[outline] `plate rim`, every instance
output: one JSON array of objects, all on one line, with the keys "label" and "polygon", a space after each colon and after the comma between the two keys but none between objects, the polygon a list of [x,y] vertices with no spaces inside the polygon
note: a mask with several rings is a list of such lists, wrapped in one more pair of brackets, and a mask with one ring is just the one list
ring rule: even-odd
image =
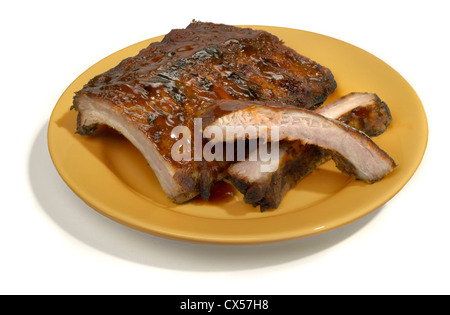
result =
[{"label": "plate rim", "polygon": [[[402,178],[402,183],[396,187],[396,189],[390,192],[389,197],[374,203],[371,207],[359,215],[356,215],[335,224],[326,226],[322,229],[314,230],[309,229],[309,233],[305,232],[300,233],[294,229],[289,233],[286,231],[280,235],[268,237],[264,238],[259,235],[251,237],[234,236],[227,235],[226,237],[214,236],[205,237],[205,235],[180,233],[173,229],[171,230],[167,229],[163,230],[153,227],[145,226],[126,217],[118,215],[115,210],[93,198],[87,196],[86,192],[75,185],[67,174],[65,169],[61,165],[59,158],[53,143],[53,137],[55,130],[54,122],[58,113],[57,108],[61,105],[61,101],[67,94],[71,92],[74,85],[78,81],[96,68],[98,64],[104,61],[127,51],[133,47],[141,46],[146,47],[149,43],[160,40],[164,35],[153,37],[128,46],[103,58],[82,72],[65,90],[59,98],[52,111],[47,128],[47,137],[48,149],[53,163],[58,173],[64,181],[75,194],[89,206],[103,215],[111,219],[124,225],[140,231],[161,237],[197,243],[225,245],[250,245],[280,242],[307,237],[339,228],[363,217],[376,210],[391,200],[409,182],[416,172],[422,161],[428,145],[428,140],[429,128],[426,113],[422,102],[417,93],[403,76],[388,64],[376,56],[354,45],[338,39],[329,36],[307,31],[291,28],[275,26],[257,25],[241,25],[244,27],[249,27],[263,29],[277,29],[308,33],[316,36],[325,37],[349,45],[362,51],[379,60],[394,71],[400,78],[404,80],[414,94],[420,106],[424,128],[424,141],[420,156],[416,156],[416,164],[410,171],[408,176]],[[282,216],[262,217],[258,219],[265,220]],[[256,220],[252,218],[243,220]]]}]

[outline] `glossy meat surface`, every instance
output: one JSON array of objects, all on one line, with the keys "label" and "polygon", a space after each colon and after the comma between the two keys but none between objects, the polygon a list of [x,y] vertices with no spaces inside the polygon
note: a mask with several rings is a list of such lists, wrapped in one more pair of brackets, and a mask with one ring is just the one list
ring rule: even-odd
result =
[{"label": "glossy meat surface", "polygon": [[[393,170],[396,165],[393,159],[373,142],[367,135],[351,127],[336,120],[327,118],[314,112],[296,107],[283,105],[279,103],[249,101],[245,102],[239,101],[222,100],[216,103],[216,108],[211,107],[204,115],[210,123],[205,127],[205,133],[209,134],[208,129],[220,129],[227,139],[234,137],[238,140],[243,137],[263,138],[267,141],[280,141],[284,140],[291,141],[298,140],[305,144],[315,145],[325,150],[329,151],[337,167],[343,172],[355,178],[369,183],[373,183],[381,179]],[[264,127],[266,131],[259,129],[257,133],[252,135],[244,134],[237,134],[233,131],[236,126]],[[274,129],[278,130],[276,139],[272,139]],[[213,137],[210,141],[216,141]]]},{"label": "glossy meat surface", "polygon": [[[216,178],[222,169],[222,165],[195,161],[174,161],[170,150],[177,139],[170,135],[174,127],[182,125],[193,131],[193,118],[208,107],[211,101],[222,99],[247,100],[269,100],[311,109],[318,107],[337,86],[330,70],[286,47],[278,38],[266,32],[220,24],[193,22],[185,29],[176,29],[167,34],[161,42],[153,43],[143,50],[136,56],[128,58],[112,69],[91,79],[75,96],[73,107],[79,111],[78,133],[84,135],[94,132],[97,125],[106,123],[130,138],[146,157],[161,182],[168,182],[171,175],[176,181],[163,186],[170,198],[180,201],[189,199]],[[183,198],[173,197],[183,193]],[[208,177],[206,184],[200,182]],[[154,148],[148,149],[148,144]],[[179,188],[174,188],[178,182]]]},{"label": "glossy meat surface", "polygon": [[119,111],[126,116],[157,145],[159,151],[165,158],[170,160],[170,149],[174,141],[169,135],[173,127],[180,125],[191,125],[192,117],[205,108],[210,100],[223,99],[274,100],[306,108],[313,108],[322,103],[330,93],[334,91],[336,84],[330,71],[311,60],[298,54],[289,48],[284,46],[280,40],[267,32],[209,23],[194,22],[185,29],[171,31],[160,43],[155,43],[140,52],[138,56],[126,59],[116,67],[92,79],[77,95],[84,94],[110,102],[113,110]]},{"label": "glossy meat surface", "polygon": [[392,121],[390,110],[386,103],[381,100],[375,93],[369,93],[353,92],[339,98],[335,101],[324,104],[315,110],[316,113],[323,115],[329,118],[336,119],[343,122],[348,125],[365,133],[371,137],[377,136],[383,133]]},{"label": "glossy meat surface", "polygon": [[[232,164],[227,171],[227,178],[244,196],[244,201],[263,211],[278,208],[285,194],[301,180],[311,173],[319,166],[331,158],[328,152],[316,146],[303,144],[299,141],[280,142],[278,166],[274,172],[261,172],[260,161],[252,161],[248,160]],[[315,111],[328,118],[336,119],[373,137],[382,134],[390,124],[392,120],[389,108],[375,93],[351,93],[321,106]]]}]

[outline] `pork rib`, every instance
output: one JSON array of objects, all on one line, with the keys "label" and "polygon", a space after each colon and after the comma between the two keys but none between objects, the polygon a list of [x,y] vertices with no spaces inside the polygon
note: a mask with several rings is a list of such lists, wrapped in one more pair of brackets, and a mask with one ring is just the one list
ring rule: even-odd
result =
[{"label": "pork rib", "polygon": [[[231,139],[240,140],[240,137],[246,137],[263,138],[267,141],[277,141],[286,140],[290,141],[299,140],[306,144],[314,145],[329,151],[338,168],[343,172],[367,183],[373,183],[379,180],[392,171],[396,165],[393,159],[381,149],[365,134],[336,120],[330,119],[310,111],[290,106],[283,106],[278,103],[229,101],[216,101],[216,106],[209,108],[204,117],[207,122],[204,132],[207,135],[219,131],[224,135],[223,139],[217,138],[211,138],[211,142],[218,142],[224,139]],[[267,129],[264,133],[255,127],[256,135],[243,134],[235,133],[239,126],[263,127]],[[275,128],[278,130],[277,138],[273,140],[271,131]]]},{"label": "pork rib", "polygon": [[[244,201],[255,207],[259,206],[261,211],[278,208],[285,194],[301,180],[312,172],[319,166],[329,160],[330,156],[327,151],[313,145],[306,145],[298,141],[281,141],[279,148],[279,155],[276,170],[272,172],[261,172],[262,161],[252,161],[248,160],[232,164],[227,171],[227,178],[244,196]],[[329,118],[336,119],[356,128],[371,136],[377,136],[383,133],[390,124],[392,120],[389,108],[375,93],[357,93],[353,92],[334,101],[320,106],[316,111]]]},{"label": "pork rib", "polygon": [[276,170],[271,172],[261,172],[261,165],[265,163],[261,160],[253,161],[245,161],[234,163],[228,168],[226,180],[232,183],[238,191],[242,193],[244,197],[244,202],[259,208],[261,212],[278,208],[287,192],[295,186],[300,180],[304,178],[316,169],[320,165],[329,160],[330,157],[327,151],[316,146],[303,144],[299,141],[282,141],[279,145],[279,157]]},{"label": "pork rib", "polygon": [[336,83],[330,70],[303,56],[286,46],[275,36],[263,31],[211,23],[193,22],[185,29],[176,29],[167,34],[161,42],[152,43],[137,55],[124,60],[115,67],[91,79],[74,97],[73,108],[79,112],[77,132],[81,135],[90,135],[98,125],[105,124],[119,131],[138,148],[154,171],[168,197],[178,203],[185,202],[200,193],[207,197],[211,185],[224,171],[225,167],[222,163],[189,160],[175,161],[171,155],[171,148],[178,139],[172,137],[171,131],[174,127],[184,125],[193,133],[193,119],[208,106],[212,100],[224,99],[245,100],[270,100],[310,109],[316,108],[336,89]]},{"label": "pork rib", "polygon": [[389,108],[386,103],[382,101],[375,93],[369,93],[353,92],[339,98],[335,101],[324,104],[317,108],[314,112],[330,118],[341,121],[350,126],[363,132],[371,137],[377,136],[383,133],[392,121],[392,117]]}]

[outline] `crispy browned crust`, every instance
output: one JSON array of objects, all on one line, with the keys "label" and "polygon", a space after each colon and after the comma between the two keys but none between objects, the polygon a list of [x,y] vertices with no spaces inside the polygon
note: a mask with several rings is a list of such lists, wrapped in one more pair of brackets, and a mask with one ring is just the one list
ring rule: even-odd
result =
[{"label": "crispy browned crust", "polygon": [[185,125],[192,127],[192,118],[209,106],[208,101],[223,99],[254,100],[270,100],[305,108],[314,108],[323,103],[336,87],[336,83],[330,70],[286,47],[276,36],[263,31],[220,24],[193,22],[185,29],[175,29],[168,33],[161,42],[154,43],[144,49],[136,56],[125,59],[117,66],[93,78],[74,96],[74,108],[78,109],[77,102],[81,95],[90,95],[111,103],[112,109],[121,112],[152,139],[163,156],[171,161],[170,150],[174,141],[170,134],[174,126]]},{"label": "crispy browned crust", "polygon": [[[204,163],[193,161],[173,161],[171,154],[171,149],[176,140],[170,135],[174,126],[185,125],[193,132],[193,118],[208,106],[210,100],[225,99],[254,100],[271,100],[305,108],[316,108],[336,89],[336,83],[330,70],[306,57],[302,56],[287,46],[275,36],[264,31],[213,23],[193,22],[185,29],[175,29],[168,33],[161,42],[152,43],[133,57],[125,59],[115,67],[93,78],[75,95],[73,108],[80,110],[79,102],[88,98],[97,99],[110,106],[110,110],[122,114],[132,127],[140,130],[155,146],[162,157],[180,171],[176,173],[176,177],[181,186],[186,187],[188,194],[202,191],[207,197],[207,190],[217,171],[213,168],[204,169]],[[82,135],[92,134],[97,126],[78,123],[77,132]]]},{"label": "crispy browned crust", "polygon": [[382,101],[377,95],[374,102],[365,106],[358,107],[347,113],[339,118],[338,120],[352,127],[365,133],[371,137],[375,137],[382,134],[392,122],[392,118],[390,110],[386,103]]},{"label": "crispy browned crust", "polygon": [[302,145],[299,141],[289,142],[290,147],[288,151],[284,156],[279,168],[269,176],[267,180],[256,182],[249,182],[241,178],[234,176],[228,176],[227,178],[236,188],[240,192],[244,195],[244,201],[249,204],[255,207],[260,206],[260,211],[264,211],[278,208],[284,196],[291,189],[301,180],[330,158],[329,153],[316,146],[310,145]]},{"label": "crispy browned crust", "polygon": [[[279,168],[268,176],[257,182],[250,182],[236,175],[229,174],[227,178],[244,196],[244,201],[256,207],[260,205],[260,210],[264,211],[278,208],[285,194],[297,184],[301,180],[311,173],[320,165],[332,158],[339,170],[346,174],[356,174],[352,164],[348,163],[346,159],[336,153],[331,153],[316,146],[304,145],[299,141],[290,142],[290,147],[279,164]],[[382,102],[378,96],[374,96],[374,102],[356,108],[338,118],[338,120],[349,125],[358,130],[360,130],[370,136],[377,136],[383,133],[391,123],[392,117],[389,109],[386,103]],[[216,108],[211,108],[207,114],[210,122],[217,118],[227,114],[231,111],[242,109],[254,105],[250,103],[242,104],[233,103],[230,107],[225,104],[218,104]],[[343,100],[354,93],[351,93],[341,98]]]}]

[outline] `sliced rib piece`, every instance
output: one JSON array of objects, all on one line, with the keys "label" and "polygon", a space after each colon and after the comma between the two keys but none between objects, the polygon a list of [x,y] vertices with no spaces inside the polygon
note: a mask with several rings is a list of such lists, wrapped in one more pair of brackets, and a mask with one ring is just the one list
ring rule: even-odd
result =
[{"label": "sliced rib piece", "polygon": [[[304,145],[299,141],[281,141],[279,148],[278,168],[272,172],[261,172],[262,161],[252,161],[248,160],[232,164],[227,171],[227,178],[244,196],[244,201],[256,207],[259,206],[261,211],[278,208],[285,194],[301,180],[330,158],[328,152],[312,145]],[[368,135],[376,136],[384,132],[392,120],[389,108],[376,94],[366,93],[351,93],[331,102],[320,106],[316,111],[320,110],[321,114],[329,118],[337,119],[362,131]]]},{"label": "sliced rib piece", "polygon": [[300,180],[304,178],[316,169],[320,165],[329,160],[330,156],[326,150],[314,145],[305,145],[298,141],[282,141],[279,146],[279,157],[277,170],[270,172],[262,172],[261,167],[262,161],[244,161],[235,163],[230,166],[227,171],[228,174],[226,179],[234,185],[238,191],[244,195],[244,201],[256,207],[260,206],[260,211],[264,211],[278,208],[286,193],[296,185]]},{"label": "sliced rib piece", "polygon": [[88,135],[95,131],[97,124],[109,125],[123,134],[141,151],[154,171],[168,197],[177,203],[186,201],[200,193],[207,199],[211,184],[224,173],[225,167],[222,163],[189,160],[175,161],[170,151],[178,139],[172,136],[172,129],[177,126],[187,126],[193,135],[193,119],[214,100],[223,99],[256,100],[271,100],[305,108],[315,108],[324,102],[337,86],[330,70],[286,47],[277,37],[263,31],[211,23],[193,22],[185,29],[172,30],[161,42],[152,43],[137,55],[123,60],[119,65],[93,78],[75,95],[73,108],[79,111],[77,132],[81,135]]},{"label": "sliced rib piece", "polygon": [[[260,102],[218,101],[215,106],[210,108],[205,114],[206,126],[203,133],[209,134],[218,128],[224,136],[223,140],[214,137],[209,141],[216,142],[231,139],[239,140],[240,135],[234,132],[238,126],[256,126],[257,134],[254,138],[263,137],[266,141],[279,140],[300,140],[306,144],[315,145],[325,150],[329,151],[338,168],[343,172],[357,179],[370,183],[376,182],[392,171],[395,166],[394,160],[382,150],[365,134],[336,120],[330,119],[310,111],[290,106],[282,106],[278,103]],[[279,131],[278,139],[271,139],[271,132],[276,127]],[[259,132],[260,125],[266,127],[266,132]],[[244,134],[245,137],[253,135]]]},{"label": "sliced rib piece", "polygon": [[352,92],[334,101],[322,105],[314,111],[324,116],[344,122],[348,125],[365,133],[370,137],[377,136],[383,133],[390,124],[392,120],[392,116],[388,107],[375,93],[368,93]]}]

